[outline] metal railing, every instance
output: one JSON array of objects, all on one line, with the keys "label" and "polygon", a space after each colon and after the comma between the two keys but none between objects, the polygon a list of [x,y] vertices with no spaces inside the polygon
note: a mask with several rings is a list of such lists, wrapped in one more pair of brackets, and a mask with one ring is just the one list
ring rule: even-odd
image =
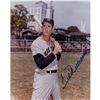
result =
[{"label": "metal railing", "polygon": [[11,51],[13,52],[14,51],[18,52],[21,51],[26,52],[30,52],[30,48],[33,41],[33,40],[19,39],[11,39]]},{"label": "metal railing", "polygon": [[[84,49],[84,45],[86,47],[89,52],[90,50],[90,42],[88,41],[83,42],[73,41],[58,41],[61,45],[63,52],[80,52]],[[31,48],[30,48],[33,41],[33,40],[19,39],[11,39],[11,52],[30,52],[31,50]]]}]

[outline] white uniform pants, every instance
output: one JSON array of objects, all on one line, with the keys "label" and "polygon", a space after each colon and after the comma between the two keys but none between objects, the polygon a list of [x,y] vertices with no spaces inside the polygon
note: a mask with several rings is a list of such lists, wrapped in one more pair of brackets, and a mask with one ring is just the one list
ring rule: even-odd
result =
[{"label": "white uniform pants", "polygon": [[33,91],[31,100],[48,100],[48,99],[50,96],[51,94],[53,96],[53,100],[61,100],[60,89],[59,90],[58,80],[57,73],[45,73],[47,72],[43,73],[39,73],[35,72],[33,86]]}]

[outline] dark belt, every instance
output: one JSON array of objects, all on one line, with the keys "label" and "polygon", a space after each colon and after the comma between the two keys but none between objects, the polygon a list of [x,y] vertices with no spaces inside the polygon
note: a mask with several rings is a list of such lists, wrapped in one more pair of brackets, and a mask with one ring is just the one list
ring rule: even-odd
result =
[{"label": "dark belt", "polygon": [[58,71],[56,70],[52,70],[48,71],[45,72],[49,73],[56,73]]}]

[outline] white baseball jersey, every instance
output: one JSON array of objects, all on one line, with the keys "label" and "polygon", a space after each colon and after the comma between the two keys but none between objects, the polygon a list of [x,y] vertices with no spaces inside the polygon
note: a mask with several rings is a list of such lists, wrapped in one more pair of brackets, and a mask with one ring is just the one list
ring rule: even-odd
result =
[{"label": "white baseball jersey", "polygon": [[[43,55],[45,57],[47,57],[52,51],[51,47],[53,46],[49,43],[51,42],[46,42],[46,41],[41,38],[43,37],[39,37],[35,40],[34,41],[31,46],[32,54],[33,56],[39,53]],[[47,71],[48,70],[57,70],[58,69],[57,64],[57,58],[55,58],[55,60],[42,70],[43,72],[43,70]],[[36,71],[41,71],[41,69],[39,69],[36,65]],[[56,57],[56,56],[55,55],[55,57]]]},{"label": "white baseball jersey", "polygon": [[[58,80],[57,73],[48,73],[45,71],[55,70],[59,69],[57,67],[57,59],[55,55],[55,59],[47,66],[43,69],[42,70],[37,66],[35,66],[35,71],[33,85],[33,89],[32,96],[31,100],[48,100],[48,99],[50,96],[51,95],[53,96],[53,100],[61,100],[60,91],[58,83]],[[42,37],[38,37],[37,39],[33,41],[32,46],[31,44],[32,56],[33,56],[37,54],[41,54],[45,57],[47,57],[52,51],[50,42],[47,42],[42,39]]]}]

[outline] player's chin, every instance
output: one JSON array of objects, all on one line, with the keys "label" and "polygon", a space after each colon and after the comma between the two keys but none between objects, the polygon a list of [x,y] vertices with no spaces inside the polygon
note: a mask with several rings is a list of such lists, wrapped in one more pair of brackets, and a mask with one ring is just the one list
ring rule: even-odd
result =
[{"label": "player's chin", "polygon": [[45,33],[42,35],[47,36],[51,36],[51,33]]}]

